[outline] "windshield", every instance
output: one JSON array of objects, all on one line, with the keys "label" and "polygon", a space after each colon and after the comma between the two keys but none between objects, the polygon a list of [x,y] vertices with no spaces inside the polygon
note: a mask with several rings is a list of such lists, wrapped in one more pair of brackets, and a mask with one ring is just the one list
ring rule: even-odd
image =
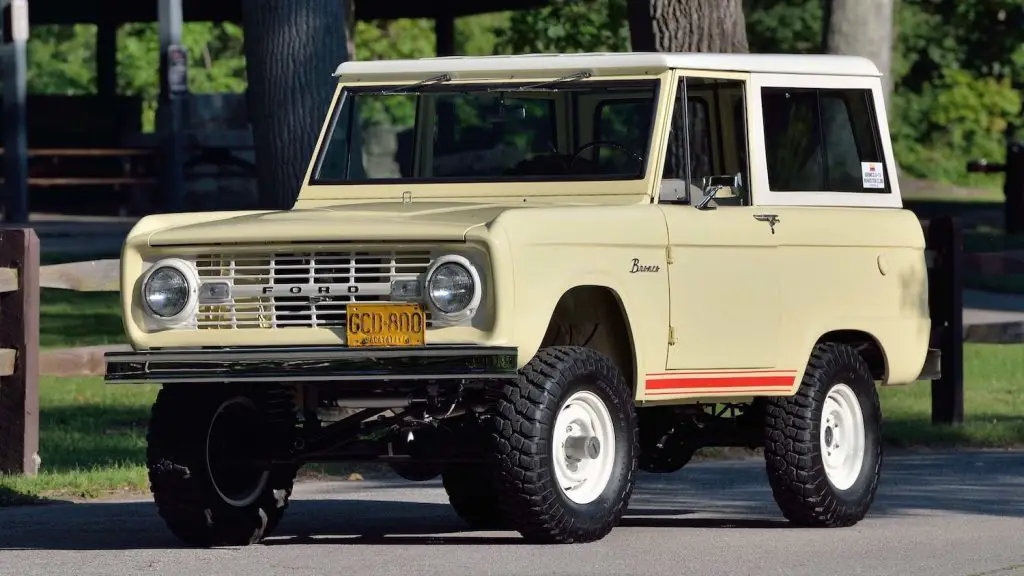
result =
[{"label": "windshield", "polygon": [[380,87],[344,89],[332,114],[328,133],[314,167],[311,185],[471,181],[638,179],[644,176],[651,139],[651,129],[657,96],[657,81],[601,81],[569,82],[550,87],[509,84],[460,85],[436,84],[386,91]]}]

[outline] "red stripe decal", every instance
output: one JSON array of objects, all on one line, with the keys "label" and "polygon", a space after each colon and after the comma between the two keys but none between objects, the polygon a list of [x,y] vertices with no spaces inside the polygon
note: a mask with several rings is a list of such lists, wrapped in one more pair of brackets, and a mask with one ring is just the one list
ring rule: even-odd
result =
[{"label": "red stripe decal", "polygon": [[683,378],[648,379],[645,386],[649,390],[677,390],[707,388],[738,388],[742,387],[755,388],[759,387],[786,388],[791,387],[794,381],[794,376],[749,375],[751,376],[714,377],[710,378],[705,377]]}]

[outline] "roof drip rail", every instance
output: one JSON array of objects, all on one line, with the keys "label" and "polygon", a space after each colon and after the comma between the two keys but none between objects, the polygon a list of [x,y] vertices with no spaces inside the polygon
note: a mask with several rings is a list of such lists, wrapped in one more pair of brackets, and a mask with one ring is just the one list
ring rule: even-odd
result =
[{"label": "roof drip rail", "polygon": [[372,93],[376,95],[389,95],[406,93],[421,87],[433,84],[450,82],[452,79],[452,75],[445,73],[440,75],[433,77],[411,84],[389,89],[387,88]]},{"label": "roof drip rail", "polygon": [[[487,92],[493,92],[497,91],[504,92],[514,92],[534,90],[540,89],[568,82],[586,79],[592,76],[591,72],[584,71],[580,71],[575,73],[552,80],[515,88],[490,88]],[[557,91],[557,88],[551,88],[552,91]]]}]

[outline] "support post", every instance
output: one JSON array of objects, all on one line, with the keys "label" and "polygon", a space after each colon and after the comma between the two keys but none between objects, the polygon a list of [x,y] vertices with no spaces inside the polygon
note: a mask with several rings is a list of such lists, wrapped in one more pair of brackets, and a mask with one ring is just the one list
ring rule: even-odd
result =
[{"label": "support post", "polygon": [[934,253],[934,261],[929,274],[929,302],[934,344],[941,350],[941,377],[931,382],[932,414],[932,423],[940,425],[962,424],[963,420],[963,256],[962,229],[958,220],[949,217],[933,218],[928,225],[927,248]]},{"label": "support post", "polygon": [[97,85],[97,93],[104,97],[114,97],[117,93],[117,62],[116,58],[118,25],[109,18],[104,18],[97,25],[96,71]]},{"label": "support post", "polygon": [[183,16],[181,0],[158,0],[159,37],[160,41],[160,92],[158,102],[157,120],[162,152],[161,180],[162,188],[162,212],[179,212],[184,209],[185,199],[184,165],[185,159],[184,113],[187,95],[187,56],[181,42]]},{"label": "support post", "polygon": [[1007,234],[1018,234],[1024,232],[1024,143],[1011,137],[1008,138],[1006,156],[1004,185],[1005,207],[1005,230]]},{"label": "support post", "polygon": [[4,318],[0,325],[0,349],[13,350],[16,356],[11,374],[0,375],[0,473],[34,475],[38,472],[39,426],[38,380],[39,376],[39,242],[36,233],[31,228],[14,228],[0,231],[0,268],[10,268],[17,271],[17,290],[0,294],[0,314]]},{"label": "support post", "polygon": [[440,12],[435,18],[435,31],[436,53],[437,57],[451,56],[455,55],[455,18],[449,13]]},{"label": "support post", "polygon": [[26,108],[27,74],[26,44],[29,33],[28,0],[4,0],[0,5],[3,9],[3,41],[0,52],[3,68],[3,99],[4,137],[3,172],[4,176],[3,199],[3,208],[6,222],[16,224],[28,223],[29,209],[27,174],[27,122]]}]

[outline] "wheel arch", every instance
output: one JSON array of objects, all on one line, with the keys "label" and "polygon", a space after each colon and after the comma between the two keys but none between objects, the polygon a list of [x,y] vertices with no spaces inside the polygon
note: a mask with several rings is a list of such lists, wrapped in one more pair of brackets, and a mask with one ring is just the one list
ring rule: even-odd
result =
[{"label": "wheel arch", "polygon": [[853,347],[867,363],[874,379],[878,382],[886,382],[889,374],[889,362],[885,350],[878,339],[867,331],[855,329],[840,329],[827,332],[819,337],[812,348],[818,344],[826,342],[831,342],[845,344]]},{"label": "wheel arch", "polygon": [[597,284],[581,284],[566,290],[559,298],[552,311],[539,346],[540,350],[548,346],[570,344],[584,346],[598,351],[612,359],[619,368],[635,396],[637,392],[639,362],[637,356],[635,339],[624,301],[616,290],[608,286]]}]

